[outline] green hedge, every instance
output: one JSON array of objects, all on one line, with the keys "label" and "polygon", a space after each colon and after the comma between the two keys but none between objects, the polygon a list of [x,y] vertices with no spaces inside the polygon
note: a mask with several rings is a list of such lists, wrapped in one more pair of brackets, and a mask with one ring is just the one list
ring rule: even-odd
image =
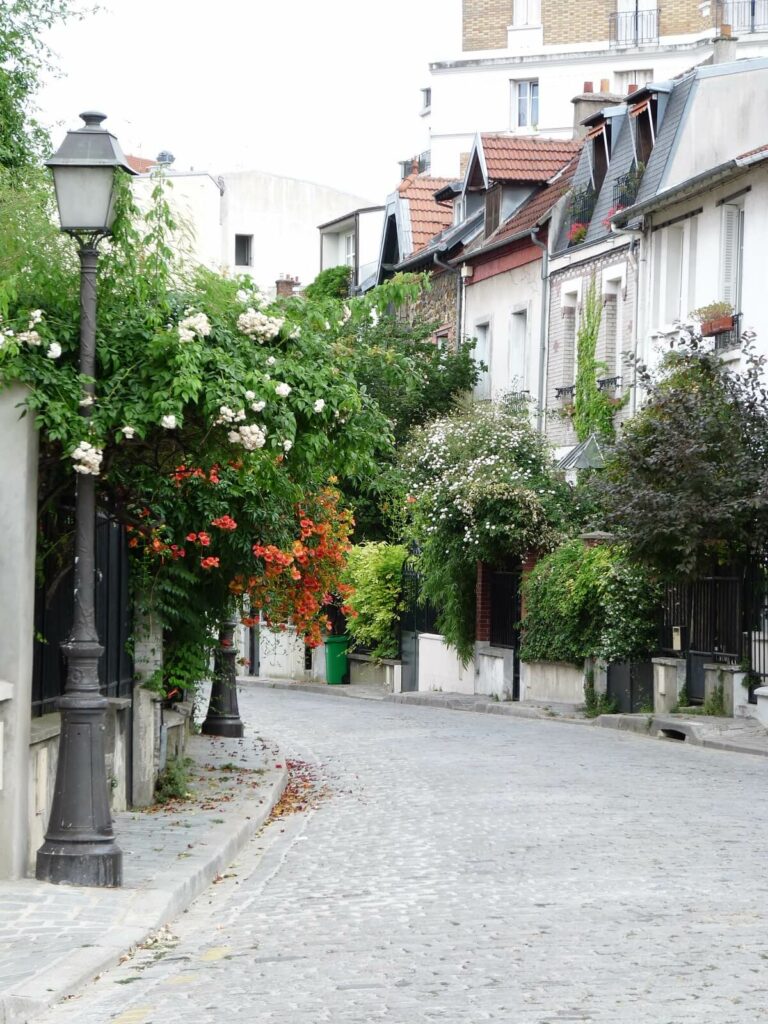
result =
[{"label": "green hedge", "polygon": [[348,618],[348,631],[356,643],[370,648],[372,658],[395,658],[398,652],[398,625],[400,613],[403,609],[402,594],[402,567],[408,553],[404,546],[380,543],[367,543],[353,547],[349,553],[345,581],[353,587],[354,591],[347,602],[354,612]]},{"label": "green hedge", "polygon": [[657,645],[657,617],[661,595],[659,586],[650,580],[644,570],[628,561],[625,550],[619,545],[586,546],[581,540],[572,540],[564,544],[539,562],[523,584],[525,612],[521,650],[521,658],[526,661],[542,660],[581,663],[586,657],[599,657],[609,662],[641,659],[652,653]]}]

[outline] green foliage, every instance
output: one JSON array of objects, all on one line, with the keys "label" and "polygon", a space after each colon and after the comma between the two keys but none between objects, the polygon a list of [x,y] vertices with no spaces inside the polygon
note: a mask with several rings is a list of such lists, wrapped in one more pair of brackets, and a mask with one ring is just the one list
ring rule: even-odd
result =
[{"label": "green foliage", "polygon": [[521,652],[522,660],[564,661],[579,664],[589,657],[599,657],[609,662],[634,660],[647,656],[657,645],[656,625],[661,591],[638,566],[631,565],[623,547],[612,545],[588,547],[580,540],[570,540],[541,560],[523,583],[523,597],[526,611]]},{"label": "green foliage", "polygon": [[352,270],[347,266],[338,266],[325,269],[319,273],[315,279],[305,290],[305,294],[308,300],[337,299],[345,299],[349,296]]},{"label": "green foliage", "polygon": [[721,717],[725,717],[726,715],[724,692],[724,683],[720,681],[705,700],[702,709],[702,713],[706,715]]},{"label": "green foliage", "polygon": [[397,628],[400,614],[404,607],[402,599],[402,566],[407,557],[407,550],[404,546],[381,543],[367,543],[352,548],[349,553],[345,581],[355,589],[347,601],[354,613],[348,618],[347,629],[356,643],[370,648],[370,655],[375,658],[393,658],[397,656],[398,646]]},{"label": "green foliage", "polygon": [[82,7],[73,0],[3,0],[0,10],[0,167],[16,171],[31,164],[38,159],[48,144],[48,136],[31,115],[32,99],[38,88],[43,73],[52,71],[51,61],[52,53],[44,41],[46,32],[54,25],[83,15]]},{"label": "green foliage", "polygon": [[440,630],[466,664],[472,654],[474,638],[476,564],[479,559],[495,566],[520,558],[529,551],[553,548],[567,527],[570,512],[569,489],[555,474],[547,442],[532,427],[525,411],[516,406],[483,402],[467,406],[416,431],[401,455],[401,500],[411,511],[408,535],[420,548],[419,564],[425,578],[421,596],[436,605]]},{"label": "green foliage", "polygon": [[584,709],[584,713],[586,718],[592,719],[604,714],[614,714],[616,710],[615,702],[604,693],[598,693],[594,685],[594,670],[590,668],[586,673],[584,687],[584,694],[585,698]]},{"label": "green foliage", "polygon": [[755,357],[749,338],[743,348],[741,372],[724,364],[718,353],[695,336],[688,335],[666,354],[657,370],[652,372],[642,365],[638,371],[639,383],[647,397],[643,408],[628,422],[595,483],[605,509],[608,527],[621,533],[632,557],[668,577],[703,575],[716,563],[726,564],[748,557],[751,552],[763,550],[768,538],[768,491],[765,486],[768,458],[765,438],[768,431],[768,404],[762,378],[764,359]]},{"label": "green foliage", "polygon": [[607,372],[607,365],[596,360],[596,350],[602,316],[602,307],[594,276],[587,291],[577,336],[577,370],[575,386],[573,424],[579,441],[584,441],[593,433],[606,440],[612,440],[614,436],[613,417],[615,409],[613,402],[607,393],[597,388],[598,373]]},{"label": "green foliage", "polygon": [[194,763],[191,758],[172,757],[168,759],[165,767],[158,777],[155,787],[155,798],[157,803],[164,804],[172,801],[189,799],[190,769]]}]

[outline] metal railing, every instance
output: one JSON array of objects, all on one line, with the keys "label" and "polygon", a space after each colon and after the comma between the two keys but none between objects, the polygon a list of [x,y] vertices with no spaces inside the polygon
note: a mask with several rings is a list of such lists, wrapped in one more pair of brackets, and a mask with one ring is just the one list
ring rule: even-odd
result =
[{"label": "metal railing", "polygon": [[717,0],[715,7],[715,20],[716,28],[720,31],[727,25],[735,35],[749,33],[768,31],[768,0]]},{"label": "metal railing", "polygon": [[641,180],[641,175],[637,170],[633,170],[618,177],[613,185],[612,205],[614,209],[625,208],[633,205],[637,196]]},{"label": "metal railing", "polygon": [[555,395],[556,399],[561,400],[572,399],[575,395],[575,385],[568,385],[570,386],[555,387]]},{"label": "metal railing", "polygon": [[611,391],[617,389],[620,385],[622,380],[621,376],[615,376],[598,379],[597,382],[598,391]]},{"label": "metal railing", "polygon": [[610,45],[615,47],[634,46],[657,43],[659,39],[660,9],[651,10],[636,10],[628,12],[616,12],[609,15],[609,39]]},{"label": "metal railing", "polygon": [[714,347],[716,351],[723,351],[739,347],[741,343],[741,325],[742,313],[733,314],[731,328],[713,335]]}]

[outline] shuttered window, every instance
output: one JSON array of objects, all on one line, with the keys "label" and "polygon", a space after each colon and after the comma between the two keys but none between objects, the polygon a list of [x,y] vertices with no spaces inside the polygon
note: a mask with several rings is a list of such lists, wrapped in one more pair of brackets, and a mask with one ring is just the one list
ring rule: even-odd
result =
[{"label": "shuttered window", "polygon": [[723,204],[722,209],[720,248],[720,290],[721,300],[730,304],[736,312],[740,312],[741,298],[741,276],[742,266],[744,211],[742,206],[734,204]]}]

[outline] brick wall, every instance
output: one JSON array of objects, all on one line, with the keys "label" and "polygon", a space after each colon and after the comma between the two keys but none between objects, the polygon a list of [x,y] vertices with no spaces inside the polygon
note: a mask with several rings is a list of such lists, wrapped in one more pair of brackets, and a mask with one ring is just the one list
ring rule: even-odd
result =
[{"label": "brick wall", "polygon": [[490,566],[482,562],[477,562],[476,589],[476,642],[490,642],[491,620]]},{"label": "brick wall", "polygon": [[[544,44],[561,44],[598,41],[607,39],[609,35],[609,16],[617,11],[616,0],[592,0],[588,3],[578,0],[541,0]],[[698,0],[660,0],[660,36],[683,34],[702,31],[712,23],[712,17],[702,17]]]},{"label": "brick wall", "polygon": [[[555,389],[574,383],[576,363],[576,331],[581,313],[581,306],[593,274],[597,279],[598,288],[602,290],[602,270],[608,267],[617,267],[627,261],[627,250],[613,251],[577,267],[572,266],[554,273],[551,277],[549,319],[549,347],[545,399],[547,410],[547,436],[555,446],[576,445],[577,439],[567,408],[572,402],[572,398],[556,400]],[[633,345],[635,296],[635,275],[627,262],[625,272],[625,289],[617,295],[603,295],[603,311],[596,353],[597,360],[606,364],[609,369],[600,371],[600,376],[611,377],[617,374],[617,355],[630,351]],[[581,281],[581,301],[575,310],[561,304],[562,284]],[[622,378],[622,390],[615,393],[617,398],[627,391],[631,373],[623,359],[620,371]],[[617,425],[626,418],[629,411],[625,408],[618,411],[615,420]]]},{"label": "brick wall", "polygon": [[467,51],[507,48],[507,27],[512,23],[513,9],[513,0],[463,0],[462,50]]}]

